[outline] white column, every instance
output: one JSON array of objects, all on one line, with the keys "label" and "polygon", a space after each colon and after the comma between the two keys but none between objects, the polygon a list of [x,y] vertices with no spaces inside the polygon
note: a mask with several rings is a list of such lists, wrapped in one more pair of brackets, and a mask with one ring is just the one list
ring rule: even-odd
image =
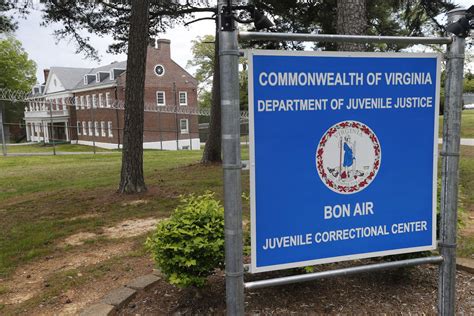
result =
[{"label": "white column", "polygon": [[68,122],[65,122],[65,128],[66,140],[69,141],[70,139],[69,140],[69,135]]},{"label": "white column", "polygon": [[34,129],[35,133],[33,134],[37,135],[35,137],[35,141],[38,142],[39,142],[39,128],[38,123],[34,123]]},{"label": "white column", "polygon": [[27,140],[28,142],[31,141],[29,126],[31,124],[27,123],[26,124],[26,128]]},{"label": "white column", "polygon": [[49,138],[48,123],[44,123],[46,124],[43,124],[43,133],[44,137],[43,139],[45,143],[48,142],[49,142]]}]

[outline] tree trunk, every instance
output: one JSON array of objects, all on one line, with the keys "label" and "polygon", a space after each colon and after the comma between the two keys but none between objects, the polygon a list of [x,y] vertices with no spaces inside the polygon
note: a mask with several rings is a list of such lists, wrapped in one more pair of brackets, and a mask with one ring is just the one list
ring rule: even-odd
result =
[{"label": "tree trunk", "polygon": [[209,127],[209,132],[201,162],[204,163],[222,163],[221,152],[221,118],[220,95],[220,81],[219,54],[218,56],[219,48],[219,42],[217,28],[216,29],[214,56],[213,75],[212,96],[210,120]]},{"label": "tree trunk", "polygon": [[147,48],[148,42],[149,4],[150,0],[132,1],[128,45],[128,53],[126,75],[125,106],[122,162],[121,177],[120,183],[118,191],[121,193],[137,193],[146,191],[143,172],[143,141],[144,119],[144,90]]},{"label": "tree trunk", "polygon": [[[367,21],[366,0],[337,0],[337,34],[356,35],[362,35],[366,33],[367,27]],[[338,51],[365,51],[366,47],[364,43],[345,43],[338,43]]]}]

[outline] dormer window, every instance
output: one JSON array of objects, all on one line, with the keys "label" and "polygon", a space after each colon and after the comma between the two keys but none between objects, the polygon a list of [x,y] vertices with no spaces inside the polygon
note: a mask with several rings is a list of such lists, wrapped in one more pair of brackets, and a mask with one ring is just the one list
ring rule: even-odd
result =
[{"label": "dormer window", "polygon": [[107,72],[100,71],[96,73],[96,83],[99,83],[106,79],[108,76],[109,78],[110,73],[108,72]]},{"label": "dormer window", "polygon": [[88,74],[84,75],[84,85],[87,85],[91,83],[96,80],[96,75],[92,74]]},{"label": "dormer window", "polygon": [[110,70],[110,79],[113,80],[114,80],[124,72],[125,72],[125,69],[114,68]]}]

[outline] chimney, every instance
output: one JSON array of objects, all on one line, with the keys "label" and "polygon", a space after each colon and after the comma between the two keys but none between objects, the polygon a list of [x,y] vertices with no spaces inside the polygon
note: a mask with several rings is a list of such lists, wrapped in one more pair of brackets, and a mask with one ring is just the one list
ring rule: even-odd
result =
[{"label": "chimney", "polygon": [[170,57],[170,43],[171,41],[167,39],[159,39],[157,40],[158,46],[158,50],[159,50],[161,55],[163,56]]},{"label": "chimney", "polygon": [[156,48],[156,38],[149,36],[148,41],[148,45],[153,48]]},{"label": "chimney", "polygon": [[44,74],[44,81],[46,84],[49,75],[50,69],[45,69],[43,70]]}]

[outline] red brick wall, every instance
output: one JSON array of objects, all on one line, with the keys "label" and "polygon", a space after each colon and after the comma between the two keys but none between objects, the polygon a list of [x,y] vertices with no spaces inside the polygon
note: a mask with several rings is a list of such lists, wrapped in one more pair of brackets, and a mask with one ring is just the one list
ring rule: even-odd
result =
[{"label": "red brick wall", "polygon": [[[164,91],[166,106],[173,106],[179,102],[179,91],[187,91],[187,108],[197,108],[197,82],[192,76],[170,59],[169,52],[169,44],[162,42],[160,44],[161,50],[149,46],[148,51],[145,79],[145,104],[156,105],[156,91]],[[188,119],[189,133],[185,134],[178,133],[179,139],[198,138],[198,118],[194,115],[178,115],[167,113],[145,112],[144,125],[144,142],[175,141],[180,119]],[[123,136],[122,131],[124,124],[124,115],[123,110],[102,108],[88,109],[71,108],[71,122],[72,126],[76,126],[76,122],[104,121],[107,129],[107,122],[111,121],[113,126],[113,137],[102,137],[101,133],[95,137],[95,142],[122,143]],[[105,93],[110,91],[111,102],[117,100],[122,106],[125,99],[125,72],[118,79],[118,87],[99,89],[75,93],[77,97],[83,96],[90,95],[92,105],[92,95],[97,94],[97,107],[99,93],[103,93],[105,105]],[[156,76],[154,69],[156,64],[160,64],[166,69],[163,76]],[[92,141],[94,136],[84,135],[81,126],[81,135],[77,136],[79,140]]]}]

